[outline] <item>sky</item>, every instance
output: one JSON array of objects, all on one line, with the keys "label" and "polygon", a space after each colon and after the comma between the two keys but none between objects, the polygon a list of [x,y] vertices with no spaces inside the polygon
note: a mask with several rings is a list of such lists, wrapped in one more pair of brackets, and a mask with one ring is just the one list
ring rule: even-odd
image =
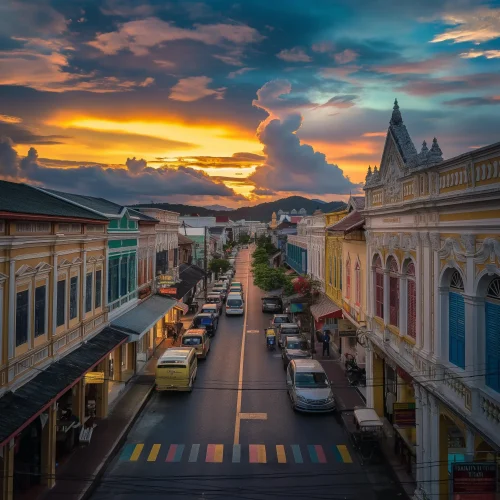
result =
[{"label": "sky", "polygon": [[395,97],[417,150],[436,136],[445,159],[499,141],[500,79],[500,0],[419,0],[381,0],[193,1],[144,0],[10,0],[0,3],[0,178],[106,198],[123,204],[163,202],[234,207],[260,203],[296,194],[332,202],[361,192],[368,165],[379,165]]}]

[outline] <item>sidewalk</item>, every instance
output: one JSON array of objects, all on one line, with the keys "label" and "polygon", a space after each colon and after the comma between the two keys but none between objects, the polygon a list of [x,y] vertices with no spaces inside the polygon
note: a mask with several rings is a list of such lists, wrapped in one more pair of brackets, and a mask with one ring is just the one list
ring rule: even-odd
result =
[{"label": "sidewalk", "polygon": [[[366,407],[365,401],[355,387],[350,386],[341,363],[339,354],[334,349],[330,349],[331,357],[322,357],[322,344],[317,342],[315,345],[316,352],[314,356],[322,365],[333,387],[333,391],[336,399],[338,411],[343,413],[351,411],[357,406]],[[381,449],[387,461],[409,498],[413,498],[416,487],[416,483],[414,479],[406,470],[395,453],[395,431],[385,418],[380,418],[384,424],[384,429],[385,439],[381,439],[380,443]]]},{"label": "sidewalk", "polygon": [[123,393],[110,409],[108,417],[98,422],[89,445],[77,447],[66,461],[56,469],[56,485],[50,490],[45,492],[39,496],[39,500],[80,500],[89,497],[110,462],[121,445],[125,441],[127,434],[154,391],[155,375],[155,369],[158,357],[172,344],[171,339],[166,339],[160,344],[142,372],[131,379]]}]

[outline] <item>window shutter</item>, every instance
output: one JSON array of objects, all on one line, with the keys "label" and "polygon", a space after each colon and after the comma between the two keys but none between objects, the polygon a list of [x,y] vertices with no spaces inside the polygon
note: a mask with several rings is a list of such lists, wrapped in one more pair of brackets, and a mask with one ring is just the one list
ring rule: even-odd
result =
[{"label": "window shutter", "polygon": [[449,358],[450,362],[461,368],[465,368],[465,327],[464,300],[461,294],[450,292],[449,295]]},{"label": "window shutter", "polygon": [[486,354],[485,352],[486,366],[485,370],[486,376],[486,385],[496,391],[500,393],[500,304],[494,304],[486,301],[485,305],[486,339]]},{"label": "window shutter", "polygon": [[407,292],[408,294],[407,329],[407,335],[415,339],[416,337],[416,284],[414,280],[408,279],[408,288]]}]

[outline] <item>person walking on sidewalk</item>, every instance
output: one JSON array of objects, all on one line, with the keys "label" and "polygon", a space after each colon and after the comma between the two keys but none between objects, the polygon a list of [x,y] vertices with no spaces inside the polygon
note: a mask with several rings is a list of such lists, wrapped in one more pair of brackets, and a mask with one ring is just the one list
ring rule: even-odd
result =
[{"label": "person walking on sidewalk", "polygon": [[177,337],[178,339],[181,335],[183,327],[183,323],[179,320],[178,320],[175,325],[176,329],[176,334],[175,341],[177,341]]},{"label": "person walking on sidewalk", "polygon": [[389,422],[393,425],[393,408],[394,404],[396,401],[396,397],[394,393],[389,391],[386,395],[386,410]]},{"label": "person walking on sidewalk", "polygon": [[325,356],[325,352],[327,356],[330,357],[330,334],[329,330],[327,330],[324,332],[323,339],[323,347],[322,352],[324,358]]}]

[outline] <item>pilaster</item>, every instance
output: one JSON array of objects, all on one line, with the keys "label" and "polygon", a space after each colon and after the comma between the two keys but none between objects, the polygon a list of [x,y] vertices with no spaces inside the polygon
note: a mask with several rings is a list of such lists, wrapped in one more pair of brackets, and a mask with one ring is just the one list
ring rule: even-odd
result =
[{"label": "pilaster", "polygon": [[[83,269],[82,274],[82,278],[81,282],[82,282],[81,288],[82,292],[80,303],[80,320],[84,320],[86,313],[86,294],[87,272],[87,252],[85,249],[83,252],[83,263],[82,267]],[[91,309],[92,311],[92,306]]]},{"label": "pilaster", "polygon": [[[484,349],[480,349],[484,344],[484,299],[480,297],[475,297],[464,295],[465,323],[465,370],[478,377],[468,381],[474,383],[479,383],[485,372]],[[483,323],[479,320],[483,316]]]},{"label": "pilaster", "polygon": [[73,387],[72,402],[72,410],[73,414],[77,416],[80,422],[82,424],[85,416],[85,388],[84,377]]},{"label": "pilaster", "polygon": [[389,325],[390,319],[390,278],[388,270],[384,270],[383,277],[383,296],[384,304],[383,302],[384,318],[384,323]]},{"label": "pilaster", "polygon": [[448,483],[448,435],[447,428],[443,429],[442,424],[446,419],[440,417],[439,404],[434,396],[429,395],[429,399],[431,414],[431,425],[429,434],[431,439],[431,451],[429,459],[430,463],[430,486],[429,491],[431,498],[447,498],[447,496],[440,497],[440,488],[441,482]]},{"label": "pilaster", "polygon": [[42,430],[42,444],[41,467],[41,483],[51,489],[54,486],[55,482],[56,447],[56,430],[57,408],[57,403],[54,403],[48,408],[46,413],[48,418]]},{"label": "pilaster", "polygon": [[16,295],[16,280],[15,271],[16,261],[11,258],[9,265],[9,305],[8,309],[9,313],[8,318],[8,359],[13,359],[15,355],[15,317]]},{"label": "pilaster", "polygon": [[104,286],[102,291],[103,297],[103,305],[106,310],[109,304],[108,298],[109,294],[108,288],[109,286],[108,279],[109,281],[109,270],[110,266],[109,255],[109,247],[106,241],[105,256],[105,267],[103,270],[103,280]]},{"label": "pilaster", "polygon": [[109,365],[107,357],[99,364],[98,371],[104,372],[104,378],[103,383],[98,385],[96,407],[96,416],[101,419],[106,418],[108,414],[108,405],[109,371]]},{"label": "pilaster", "polygon": [[368,408],[374,408],[374,382],[373,359],[374,355],[372,345],[368,344],[365,349],[366,359],[366,385],[367,389],[366,396],[366,404]]},{"label": "pilaster", "polygon": [[14,439],[12,439],[4,445],[2,449],[3,457],[3,466],[1,471],[2,477],[0,495],[0,500],[13,500],[14,490],[13,484],[14,466],[14,449],[15,443]]},{"label": "pilaster", "polygon": [[53,273],[52,280],[52,301],[51,303],[52,307],[51,330],[51,336],[55,336],[57,327],[57,293],[58,271],[58,254],[54,251],[52,258]]}]

